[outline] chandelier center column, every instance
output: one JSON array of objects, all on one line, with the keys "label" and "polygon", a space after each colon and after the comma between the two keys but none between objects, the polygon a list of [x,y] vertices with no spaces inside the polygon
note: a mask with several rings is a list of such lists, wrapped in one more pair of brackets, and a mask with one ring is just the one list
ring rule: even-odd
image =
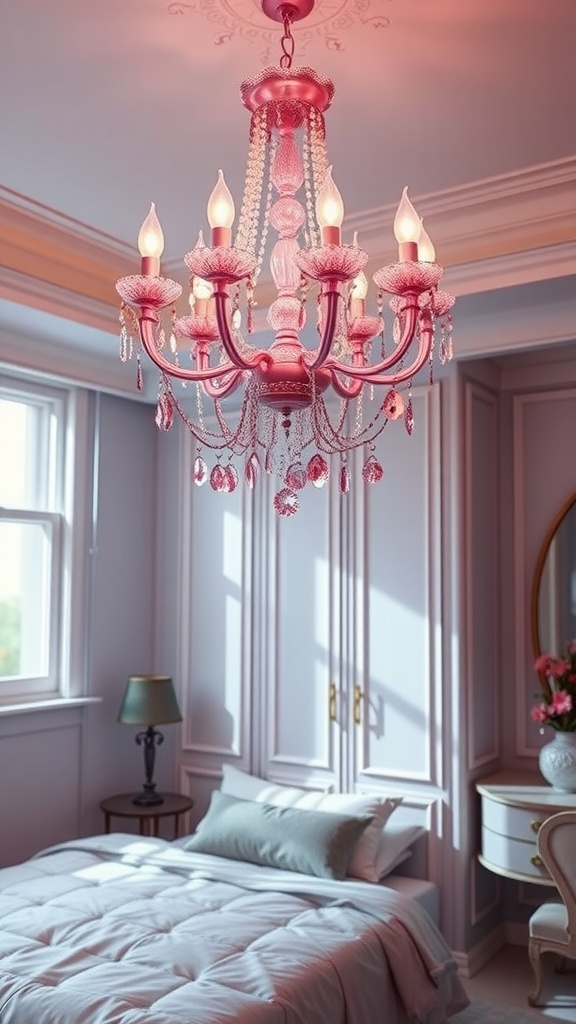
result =
[{"label": "chandelier center column", "polygon": [[281,343],[288,344],[291,351],[286,351],[287,358],[297,358],[303,349],[297,332],[305,325],[305,312],[297,296],[301,275],[294,257],[300,251],[297,236],[306,219],[303,205],[294,197],[304,182],[304,168],[296,145],[293,128],[282,128],[280,134],[280,139],[271,167],[271,181],[280,198],[273,204],[270,213],[270,223],[280,236],[273,248],[270,260],[270,270],[279,296],[271,304],[267,317],[269,325],[276,331],[275,349]]}]

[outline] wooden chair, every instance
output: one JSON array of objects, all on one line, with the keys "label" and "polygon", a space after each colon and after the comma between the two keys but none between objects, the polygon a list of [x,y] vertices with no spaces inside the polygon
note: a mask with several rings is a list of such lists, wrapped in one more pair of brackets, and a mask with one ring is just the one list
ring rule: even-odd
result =
[{"label": "wooden chair", "polygon": [[557,887],[560,899],[548,901],[540,906],[531,916],[529,924],[529,956],[535,978],[534,987],[528,998],[529,1005],[537,1006],[543,984],[542,953],[553,952],[561,957],[560,971],[565,965],[566,959],[576,959],[576,810],[558,812],[545,820],[538,833],[538,852]]}]

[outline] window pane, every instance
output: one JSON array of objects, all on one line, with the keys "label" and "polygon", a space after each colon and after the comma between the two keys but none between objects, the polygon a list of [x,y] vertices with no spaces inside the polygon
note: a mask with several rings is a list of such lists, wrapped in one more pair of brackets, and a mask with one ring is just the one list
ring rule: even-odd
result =
[{"label": "window pane", "polygon": [[0,564],[2,568],[0,575],[0,679],[17,676],[29,678],[48,675],[49,628],[50,616],[50,574],[51,528],[46,522],[20,523],[0,521]]},{"label": "window pane", "polygon": [[15,508],[26,508],[38,510],[49,507],[54,508],[56,500],[51,483],[57,482],[58,465],[56,461],[58,457],[55,431],[56,423],[54,402],[36,399],[31,396],[25,401],[17,397],[10,398],[0,392],[0,505]]},{"label": "window pane", "polygon": [[26,451],[26,428],[28,409],[26,405],[22,403],[0,399],[0,504],[22,507],[26,505],[26,478],[27,474]]}]

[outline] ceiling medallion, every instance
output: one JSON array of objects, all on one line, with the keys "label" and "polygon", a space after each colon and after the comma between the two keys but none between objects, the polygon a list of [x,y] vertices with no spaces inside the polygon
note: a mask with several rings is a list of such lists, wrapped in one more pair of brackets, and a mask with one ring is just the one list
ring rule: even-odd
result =
[{"label": "ceiling medallion", "polygon": [[[273,506],[279,515],[291,516],[299,509],[299,491],[308,484],[321,488],[329,480],[331,456],[340,460],[335,476],[342,496],[351,488],[350,452],[360,452],[358,474],[366,484],[377,484],[385,473],[376,455],[376,440],[390,421],[400,420],[410,435],[414,427],[411,388],[416,374],[427,365],[431,381],[436,323],[439,327],[438,356],[442,364],[452,358],[451,311],[454,297],[438,287],[444,270],[435,260],[434,247],[405,189],[394,221],[399,260],[374,272],[377,298],[375,314],[366,312],[368,283],[364,270],[368,257],[355,236],[351,244],[341,240],[344,205],[328,160],[324,114],[333,101],[334,84],[308,66],[293,67],[292,23],[311,14],[314,0],[262,0],[263,13],[282,24],[280,61],[241,83],[241,100],[251,116],[244,192],[234,241],[235,204],[220,170],[206,210],[212,236],[207,246],[200,231],[196,246],[183,257],[190,274],[189,313],[179,316],[175,307],[183,288],[160,274],[164,237],[153,203],[139,233],[140,272],[116,282],[121,301],[120,357],[125,361],[137,350],[137,389],[142,387],[142,352],[161,370],[155,421],[160,430],[169,431],[177,413],[197,440],[191,478],[199,486],[209,481],[212,490],[230,493],[240,484],[238,465],[248,488],[255,488],[261,469],[278,480]],[[254,293],[267,254],[276,295],[266,315],[272,337],[260,346],[252,344]],[[392,340],[384,344],[384,297],[392,314]],[[177,385],[196,384],[196,393],[187,404]],[[160,313],[172,306],[171,329],[165,330]],[[214,464],[209,471],[204,450],[213,452]]]},{"label": "ceiling medallion", "polygon": [[[228,45],[237,37],[259,46],[264,61],[270,60],[272,47],[277,43],[277,35],[257,0],[196,0],[189,2],[173,1],[167,7],[168,13],[175,15],[200,14],[219,27],[214,36],[214,46]],[[307,25],[294,28],[299,50],[302,54],[311,42],[322,42],[328,50],[339,51],[346,49],[341,34],[355,25],[368,26],[372,29],[390,28],[390,18],[382,12],[393,0],[319,0],[307,18]]]}]

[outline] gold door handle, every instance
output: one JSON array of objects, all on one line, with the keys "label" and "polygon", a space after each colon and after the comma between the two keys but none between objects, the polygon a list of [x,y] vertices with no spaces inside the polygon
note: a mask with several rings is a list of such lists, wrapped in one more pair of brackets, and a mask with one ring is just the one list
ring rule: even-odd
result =
[{"label": "gold door handle", "polygon": [[533,820],[530,824],[530,828],[533,832],[537,834],[541,828],[542,822],[538,820]]},{"label": "gold door handle", "polygon": [[536,867],[542,867],[543,863],[542,858],[537,854],[530,858],[532,865]]},{"label": "gold door handle", "polygon": [[329,683],[329,718],[331,722],[337,722],[336,703],[336,686],[334,682]]},{"label": "gold door handle", "polygon": [[360,725],[362,720],[361,709],[361,705],[363,694],[361,687],[359,685],[355,685],[354,690],[354,722],[356,725]]}]

